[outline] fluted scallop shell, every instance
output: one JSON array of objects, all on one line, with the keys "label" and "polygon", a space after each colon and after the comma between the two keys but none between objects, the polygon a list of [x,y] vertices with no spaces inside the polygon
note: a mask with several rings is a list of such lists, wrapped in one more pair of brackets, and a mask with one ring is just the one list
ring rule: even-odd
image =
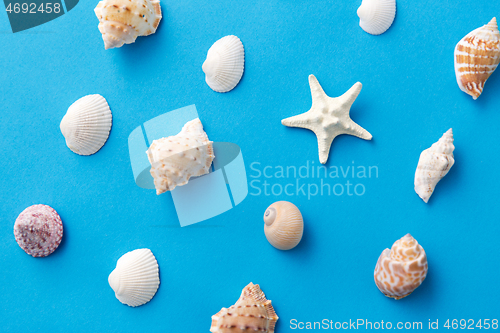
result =
[{"label": "fluted scallop shell", "polygon": [[238,37],[231,35],[222,38],[213,44],[209,50],[205,61],[203,64],[202,68],[206,76],[206,82],[214,91],[223,93],[232,90],[239,82],[243,74],[245,57],[243,44]]},{"label": "fluted scallop shell", "polygon": [[158,0],[104,0],[99,2],[97,6],[94,10],[96,15],[100,22],[98,27],[102,35],[105,45],[105,49],[115,48],[120,47],[124,44],[129,44],[134,42],[138,36],[147,36],[156,32],[156,30],[162,17],[160,4]]},{"label": "fluted scallop shell", "polygon": [[240,297],[236,304],[228,308],[223,308],[216,314],[212,316],[212,322],[210,332],[215,333],[233,333],[250,332],[273,333],[278,317],[275,312],[270,300],[267,300],[264,294],[258,285],[251,283],[244,288]]},{"label": "fluted scallop shell", "polygon": [[116,298],[122,303],[134,307],[142,305],[150,301],[156,293],[160,282],[159,277],[159,270],[157,262],[151,250],[147,249],[138,249],[127,253],[118,259],[116,267],[111,273],[108,278],[109,284],[115,293]]},{"label": "fluted scallop shell", "polygon": [[453,152],[455,148],[453,144],[454,139],[452,129],[449,129],[440,139],[429,148],[425,150],[421,153],[414,179],[415,191],[426,204],[434,191],[436,185],[449,171],[454,164],[454,159]]},{"label": "fluted scallop shell", "polygon": [[280,201],[274,203],[265,210],[264,217],[264,232],[269,243],[278,249],[283,250],[289,250],[298,245],[302,238],[303,232],[303,219],[300,210],[292,203],[285,201]]},{"label": "fluted scallop shell", "polygon": [[213,146],[204,130],[200,120],[197,118],[186,123],[179,134],[153,141],[147,152],[148,158],[152,166],[150,172],[154,179],[155,188],[158,195],[172,190],[177,186],[185,185],[191,177],[207,174],[214,158]]},{"label": "fluted scallop shell", "polygon": [[397,299],[397,300],[405,297],[412,293],[426,278],[428,267],[427,259],[425,251],[411,235],[407,234],[393,244],[391,250],[385,249],[379,257],[374,273],[375,282],[380,291],[386,296]]},{"label": "fluted scallop shell", "polygon": [[356,12],[360,19],[360,27],[365,31],[373,35],[379,35],[387,31],[392,24],[394,20],[396,12],[396,0],[363,0],[361,5]]},{"label": "fluted scallop shell", "polygon": [[108,138],[112,124],[112,114],[107,102],[101,95],[96,94],[94,95],[88,95],[79,99],[70,106],[66,114],[63,118],[60,124],[60,129],[66,140],[67,146],[75,153],[81,155],[91,155],[97,152],[104,145]]},{"label": "fluted scallop shell", "polygon": [[500,34],[497,23],[496,18],[493,18],[488,24],[471,32],[462,39],[456,46],[454,54],[455,72],[458,84],[461,90],[472,96],[474,100],[480,96],[483,90],[486,81],[495,70],[500,62]]},{"label": "fluted scallop shell", "polygon": [[15,222],[14,229],[14,233],[16,241],[21,248],[28,254],[34,257],[46,257],[55,251],[61,242],[63,234],[63,226],[60,217],[54,209],[47,205],[39,204],[26,208],[18,217]]}]

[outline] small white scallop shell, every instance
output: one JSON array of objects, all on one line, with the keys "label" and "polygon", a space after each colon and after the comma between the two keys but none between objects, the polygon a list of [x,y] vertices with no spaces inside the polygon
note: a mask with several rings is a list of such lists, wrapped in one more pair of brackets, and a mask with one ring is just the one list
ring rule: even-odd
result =
[{"label": "small white scallop shell", "polygon": [[239,82],[243,74],[244,68],[244,62],[245,58],[243,45],[239,38],[233,35],[230,35],[222,38],[213,44],[209,50],[205,61],[203,64],[202,68],[206,76],[206,82],[214,91],[223,93],[232,90]]},{"label": "small white scallop shell", "polygon": [[127,253],[118,259],[116,267],[111,273],[108,278],[109,284],[114,291],[117,298],[121,303],[134,307],[142,305],[150,301],[154,296],[158,288],[160,282],[159,277],[159,271],[157,262],[151,250],[147,249],[138,249]]},{"label": "small white scallop shell", "polygon": [[396,12],[396,0],[363,0],[361,5],[356,12],[360,19],[360,27],[365,31],[373,35],[379,35],[387,31],[392,24],[394,20]]},{"label": "small white scallop shell", "polygon": [[278,249],[283,250],[289,250],[298,245],[302,238],[303,232],[303,219],[299,209],[292,203],[285,201],[280,201],[274,203],[266,209],[264,216],[264,232],[269,243]]},{"label": "small white scallop shell", "polygon": [[112,115],[107,102],[101,95],[96,94],[86,96],[81,98],[72,104],[63,118],[60,124],[61,131],[66,140],[67,146],[75,153],[81,155],[91,155],[97,152],[104,145],[108,138],[112,123]]}]

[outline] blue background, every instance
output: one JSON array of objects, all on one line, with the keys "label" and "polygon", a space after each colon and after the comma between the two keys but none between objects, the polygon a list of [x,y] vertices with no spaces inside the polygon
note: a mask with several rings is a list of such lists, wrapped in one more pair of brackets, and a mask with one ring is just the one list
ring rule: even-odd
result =
[{"label": "blue background", "polygon": [[[290,320],[306,321],[362,319],[397,322],[438,320],[442,330],[445,319],[499,319],[498,301],[500,297],[498,246],[500,206],[496,195],[500,184],[498,146],[500,73],[494,73],[477,102],[459,90],[454,76],[453,49],[462,37],[500,14],[494,1],[455,0],[398,2],[395,24],[382,36],[370,36],[359,27],[356,11],[361,1],[236,1],[162,0],[163,17],[157,33],[121,48],[105,51],[94,12],[97,1],[82,1],[70,12],[51,22],[20,33],[12,34],[5,11],[0,14],[0,103],[1,107],[0,192],[0,319],[2,332],[208,332],[213,314],[233,304],[248,282],[259,283],[280,316],[276,332],[292,332]],[[167,111],[195,103],[210,140],[233,142],[241,146],[250,182],[256,174],[249,166],[255,161],[264,166],[318,165],[316,137],[309,131],[281,126],[281,119],[307,111],[312,106],[307,76],[314,73],[328,95],[339,96],[359,80],[364,86],[351,111],[352,118],[374,136],[372,142],[345,135],[334,140],[327,166],[378,166],[380,177],[360,180],[366,188],[364,196],[299,196],[249,195],[240,205],[224,214],[192,226],[180,228],[170,194],[158,196],[135,185],[128,156],[127,137],[133,129],[148,120]],[[383,296],[373,283],[373,270],[381,251],[409,232],[425,247],[429,261],[429,274],[423,285],[408,297],[398,302]],[[58,126],[69,105],[82,96],[98,92],[106,98],[113,112],[113,127],[107,144],[94,156],[78,156],[67,148]],[[151,302],[137,309],[120,304],[106,281],[121,254],[144,246],[152,250],[160,265],[161,286]],[[27,207],[40,202],[56,208],[64,223],[64,239],[58,250],[47,258],[35,259],[25,254],[16,244],[13,234],[14,219]],[[240,36],[246,51],[245,73],[239,85],[228,94],[215,93],[206,85],[201,67],[211,43],[228,34]],[[451,126],[455,134],[455,165],[439,186],[427,205],[413,191],[413,178],[420,152],[430,146]],[[298,248],[285,252],[274,249],[264,237],[262,216],[267,206],[278,200],[290,200],[301,209],[305,222],[304,238]],[[268,179],[284,186],[295,179]],[[328,180],[333,184],[347,180]]]}]

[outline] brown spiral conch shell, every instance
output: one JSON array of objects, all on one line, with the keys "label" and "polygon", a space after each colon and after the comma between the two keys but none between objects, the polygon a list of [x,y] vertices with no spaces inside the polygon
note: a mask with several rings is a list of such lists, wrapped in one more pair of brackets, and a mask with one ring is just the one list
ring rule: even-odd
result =
[{"label": "brown spiral conch shell", "polygon": [[212,324],[210,330],[213,333],[247,333],[252,332],[269,333],[273,333],[278,319],[270,300],[267,300],[264,294],[258,285],[251,283],[244,288],[240,297],[236,304],[228,308],[223,308],[216,314],[212,316]]},{"label": "brown spiral conch shell", "polygon": [[426,278],[428,267],[427,259],[425,251],[411,235],[407,234],[393,244],[391,250],[385,249],[380,256],[376,265],[374,276],[375,282],[380,291],[386,296],[398,300],[411,294]]},{"label": "brown spiral conch shell", "polygon": [[264,214],[264,231],[267,239],[271,245],[280,250],[289,250],[297,246],[301,240],[303,235],[303,219],[300,210],[292,203],[285,201],[277,201],[267,208]]},{"label": "brown spiral conch shell", "polygon": [[483,90],[485,82],[496,69],[500,61],[500,32],[499,32],[496,18],[493,18],[488,24],[473,31],[468,34],[456,45],[454,57],[456,78],[460,89],[466,93],[472,96],[474,100],[480,96]]}]

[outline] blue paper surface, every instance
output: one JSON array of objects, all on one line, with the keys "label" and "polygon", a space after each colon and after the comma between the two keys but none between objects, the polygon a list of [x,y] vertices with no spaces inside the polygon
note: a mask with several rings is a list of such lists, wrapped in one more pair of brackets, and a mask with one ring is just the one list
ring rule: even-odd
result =
[{"label": "blue paper surface", "polygon": [[[156,33],[118,49],[105,50],[93,9],[98,2],[79,2],[69,13],[37,27],[13,35],[6,12],[0,12],[0,103],[1,107],[0,186],[0,320],[1,332],[208,332],[212,315],[234,303],[248,282],[259,283],[280,317],[275,332],[296,332],[290,321],[305,322],[364,320],[375,322],[422,322],[424,328],[438,319],[441,331],[447,319],[500,319],[500,297],[498,247],[500,227],[498,129],[500,122],[500,73],[494,73],[476,102],[457,87],[453,65],[453,49],[463,36],[500,15],[498,2],[463,0],[398,2],[395,23],[384,35],[370,36],[359,27],[356,11],[362,1],[171,1],[162,1],[163,18]],[[158,195],[135,184],[129,157],[128,137],[135,128],[159,114],[194,104],[211,141],[233,143],[241,147],[248,179],[248,197],[236,207],[207,221],[180,228],[171,194]],[[372,142],[342,135],[333,141],[326,170],[319,165],[316,136],[308,130],[283,127],[280,120],[307,111],[312,106],[307,76],[314,73],[328,96],[340,96],[359,80],[364,86],[351,111],[351,118],[374,136]],[[398,302],[383,296],[374,285],[373,272],[379,254],[408,231],[423,245],[429,260],[428,278],[412,295]],[[68,150],[58,126],[68,107],[79,98],[97,92],[106,98],[113,113],[113,125],[108,142],[93,156],[79,156]],[[126,307],[117,300],[106,279],[121,255],[144,246],[152,250],[159,263],[161,284],[152,302],[137,308]],[[61,215],[65,235],[59,248],[47,258],[31,258],[17,246],[13,233],[14,220],[27,206],[41,203],[50,205]],[[226,94],[215,93],[206,85],[201,67],[210,46],[222,36],[236,34],[245,46],[245,72],[237,88]],[[439,185],[427,205],[413,191],[413,178],[419,155],[452,126],[455,138],[455,165]],[[267,206],[278,200],[289,200],[301,209],[305,225],[303,241],[292,251],[278,251],[264,237],[262,217]]]}]

